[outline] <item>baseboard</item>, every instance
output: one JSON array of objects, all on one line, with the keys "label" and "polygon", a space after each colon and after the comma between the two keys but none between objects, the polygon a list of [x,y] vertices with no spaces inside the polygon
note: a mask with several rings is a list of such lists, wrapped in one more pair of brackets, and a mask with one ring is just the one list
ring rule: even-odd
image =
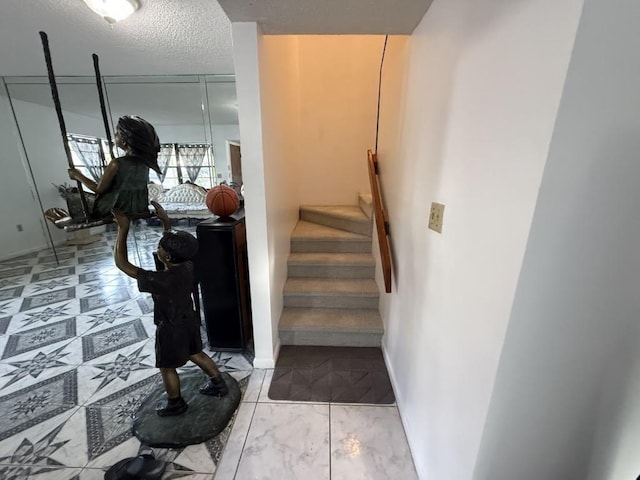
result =
[{"label": "baseboard", "polygon": [[411,440],[407,433],[410,431],[408,427],[409,423],[403,413],[403,407],[404,403],[402,398],[399,394],[399,389],[397,383],[396,375],[391,365],[384,340],[384,337],[381,346],[382,353],[385,362],[396,400],[396,404],[407,441],[412,457],[414,467],[419,478],[424,478],[418,470],[418,466],[415,460],[415,453],[413,450]]},{"label": "baseboard", "polygon": [[[43,244],[45,245],[36,246],[31,248],[18,251],[10,252],[8,255],[0,256],[0,261],[4,261],[9,260],[27,255],[49,249],[51,248],[49,244]],[[64,245],[65,241],[64,240],[59,242],[55,243],[55,246],[59,246]]]},{"label": "baseboard", "polygon": [[280,347],[280,341],[279,338],[274,348],[273,356],[271,358],[263,357],[256,357],[253,362],[253,367],[259,369],[271,369],[275,368],[275,364],[279,355]]}]

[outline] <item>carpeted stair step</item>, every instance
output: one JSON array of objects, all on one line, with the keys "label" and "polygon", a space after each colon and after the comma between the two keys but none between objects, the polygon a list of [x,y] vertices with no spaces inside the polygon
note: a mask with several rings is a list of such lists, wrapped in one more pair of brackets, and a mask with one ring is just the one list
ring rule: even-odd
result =
[{"label": "carpeted stair step", "polygon": [[281,316],[279,326],[279,337],[282,345],[309,345],[332,346],[380,347],[383,332],[383,327],[381,318],[377,310],[363,309],[336,309],[314,308],[285,308]]},{"label": "carpeted stair step", "polygon": [[291,253],[299,252],[352,253],[370,253],[372,245],[371,237],[300,220],[291,235]]},{"label": "carpeted stair step", "polygon": [[377,309],[379,293],[377,285],[373,279],[335,279],[313,278],[289,278],[284,287],[284,307],[330,308]]},{"label": "carpeted stair step", "polygon": [[372,222],[362,210],[359,206],[300,206],[300,220],[311,222],[367,236],[371,236],[372,228]]},{"label": "carpeted stair step", "polygon": [[369,253],[293,253],[289,255],[288,264],[288,277],[340,278],[373,278],[375,271],[375,261],[373,256]]}]

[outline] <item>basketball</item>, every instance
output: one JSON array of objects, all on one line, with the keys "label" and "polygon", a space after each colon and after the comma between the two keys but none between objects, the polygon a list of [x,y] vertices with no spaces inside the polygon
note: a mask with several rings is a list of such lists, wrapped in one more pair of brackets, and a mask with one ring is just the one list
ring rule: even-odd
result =
[{"label": "basketball", "polygon": [[222,217],[230,216],[238,210],[240,202],[237,194],[231,187],[224,185],[217,185],[208,191],[205,201],[208,209],[215,215]]}]

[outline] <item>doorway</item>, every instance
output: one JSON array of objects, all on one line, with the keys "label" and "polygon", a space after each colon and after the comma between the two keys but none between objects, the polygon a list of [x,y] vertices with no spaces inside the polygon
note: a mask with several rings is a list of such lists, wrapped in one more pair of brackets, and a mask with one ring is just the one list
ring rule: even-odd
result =
[{"label": "doorway", "polygon": [[240,187],[243,185],[242,173],[241,158],[241,150],[239,142],[231,141],[227,141],[228,149],[229,161],[229,165],[231,172],[231,181]]}]

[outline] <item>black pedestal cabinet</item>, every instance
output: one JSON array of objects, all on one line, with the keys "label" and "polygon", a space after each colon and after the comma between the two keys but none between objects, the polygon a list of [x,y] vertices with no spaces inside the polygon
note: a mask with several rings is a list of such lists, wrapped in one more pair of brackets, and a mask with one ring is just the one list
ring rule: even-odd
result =
[{"label": "black pedestal cabinet", "polygon": [[241,351],[246,348],[252,337],[252,328],[245,224],[244,211],[229,217],[216,217],[198,223],[196,228],[199,250],[196,260],[196,273],[200,286],[203,310],[209,345],[214,350]]}]

